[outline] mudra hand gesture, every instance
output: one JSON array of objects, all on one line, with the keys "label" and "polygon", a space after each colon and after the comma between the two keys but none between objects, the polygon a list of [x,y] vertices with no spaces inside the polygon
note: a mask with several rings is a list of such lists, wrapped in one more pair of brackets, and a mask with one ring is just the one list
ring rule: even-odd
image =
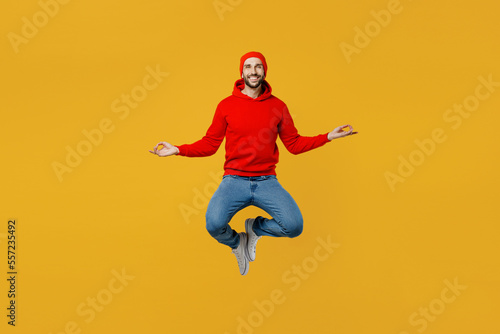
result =
[{"label": "mudra hand gesture", "polygon": [[154,148],[153,150],[148,150],[153,154],[157,155],[160,157],[164,157],[178,154],[179,153],[179,149],[175,146],[174,146],[167,142],[159,142]]}]

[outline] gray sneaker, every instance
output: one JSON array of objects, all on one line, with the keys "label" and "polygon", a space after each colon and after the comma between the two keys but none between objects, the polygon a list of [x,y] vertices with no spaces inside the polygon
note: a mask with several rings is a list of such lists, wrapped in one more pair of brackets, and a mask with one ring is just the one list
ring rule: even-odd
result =
[{"label": "gray sneaker", "polygon": [[262,236],[257,236],[253,230],[253,226],[255,219],[250,218],[252,219],[247,219],[245,222],[245,229],[248,236],[248,241],[246,251],[247,256],[250,262],[254,261],[256,257],[256,246],[257,242],[261,237]]},{"label": "gray sneaker", "polygon": [[232,252],[236,257],[241,276],[242,275],[246,275],[248,273],[249,267],[249,262],[246,254],[247,244],[247,234],[243,232],[239,233],[240,238],[240,242],[237,248],[232,249]]}]

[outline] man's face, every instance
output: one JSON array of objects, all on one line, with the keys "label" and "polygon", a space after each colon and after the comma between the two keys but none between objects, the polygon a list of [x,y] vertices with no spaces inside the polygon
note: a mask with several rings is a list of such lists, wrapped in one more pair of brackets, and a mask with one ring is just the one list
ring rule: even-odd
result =
[{"label": "man's face", "polygon": [[247,59],[244,63],[243,67],[242,76],[246,85],[252,88],[256,88],[260,86],[265,77],[264,68],[262,62],[259,58],[253,57]]}]

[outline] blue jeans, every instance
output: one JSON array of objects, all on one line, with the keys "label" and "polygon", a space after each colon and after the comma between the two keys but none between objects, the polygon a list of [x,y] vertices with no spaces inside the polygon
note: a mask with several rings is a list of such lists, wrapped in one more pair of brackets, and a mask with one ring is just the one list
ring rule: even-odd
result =
[{"label": "blue jeans", "polygon": [[232,218],[237,212],[251,205],[261,208],[273,218],[269,219],[260,216],[256,218],[253,227],[254,232],[259,236],[288,237],[292,238],[302,234],[303,220],[302,215],[296,203],[289,193],[282,187],[274,175],[247,177],[232,175],[225,175],[209,203],[206,214],[206,227],[211,236],[219,242],[235,249],[239,244],[239,234],[228,225]]}]

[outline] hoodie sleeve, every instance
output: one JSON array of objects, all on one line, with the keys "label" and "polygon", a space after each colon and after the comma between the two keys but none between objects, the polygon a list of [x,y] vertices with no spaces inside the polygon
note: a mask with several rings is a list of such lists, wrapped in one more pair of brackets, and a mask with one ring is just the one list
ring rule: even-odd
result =
[{"label": "hoodie sleeve", "polygon": [[222,109],[219,104],[216,110],[212,123],[207,131],[205,136],[201,139],[191,144],[186,144],[178,146],[179,151],[179,155],[183,156],[192,157],[201,157],[210,156],[216,153],[222,142],[226,133],[227,123],[223,114]]},{"label": "hoodie sleeve", "polygon": [[329,142],[327,137],[328,133],[323,134],[311,137],[308,137],[299,135],[297,129],[295,128],[293,120],[286,105],[283,109],[282,119],[278,126],[279,126],[279,135],[281,140],[289,152],[293,154],[298,154],[306,152],[324,145]]}]

